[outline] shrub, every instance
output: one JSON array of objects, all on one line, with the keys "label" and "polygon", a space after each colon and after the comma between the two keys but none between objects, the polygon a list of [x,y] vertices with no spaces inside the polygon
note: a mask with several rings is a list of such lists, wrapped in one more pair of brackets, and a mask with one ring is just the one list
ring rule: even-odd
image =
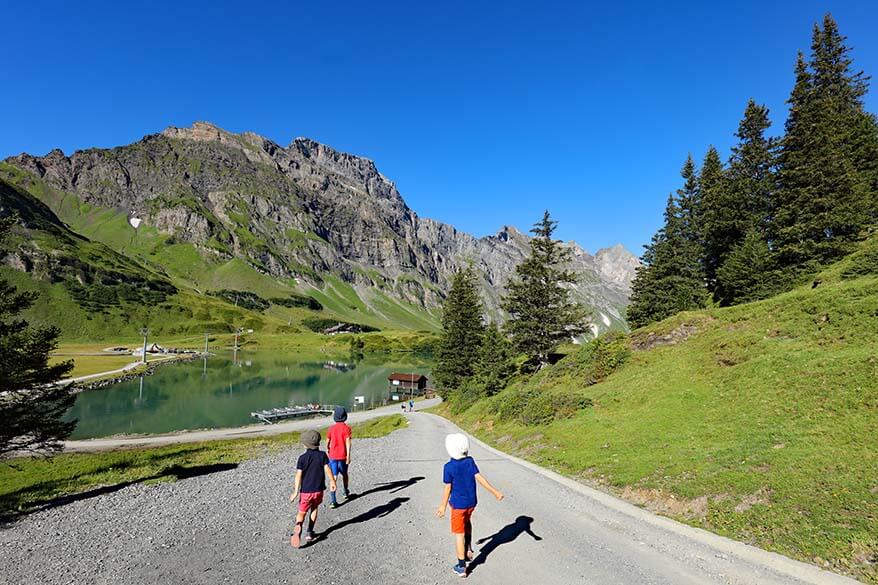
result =
[{"label": "shrub", "polygon": [[252,292],[225,289],[218,291],[214,291],[207,293],[213,296],[221,298],[229,303],[245,309],[260,311],[264,311],[271,306],[269,302]]},{"label": "shrub", "polygon": [[593,403],[591,399],[577,393],[541,391],[531,388],[513,390],[498,395],[495,401],[495,411],[500,419],[515,420],[528,426],[546,425],[556,420],[560,420],[572,417],[580,410],[590,407]]},{"label": "shrub", "polygon": [[270,302],[274,304],[290,308],[297,307],[305,308],[317,311],[323,310],[323,305],[315,298],[305,295],[293,293],[286,297],[279,297],[271,298]]},{"label": "shrub", "polygon": [[852,256],[849,266],[843,271],[841,275],[843,279],[851,279],[865,276],[878,275],[878,249],[868,249]]},{"label": "shrub", "polygon": [[[590,342],[582,348],[576,356],[576,370],[581,370],[585,385],[593,385],[603,380],[624,363],[630,355],[627,337],[619,332],[610,332]],[[572,367],[563,360],[558,367],[568,368]]]}]

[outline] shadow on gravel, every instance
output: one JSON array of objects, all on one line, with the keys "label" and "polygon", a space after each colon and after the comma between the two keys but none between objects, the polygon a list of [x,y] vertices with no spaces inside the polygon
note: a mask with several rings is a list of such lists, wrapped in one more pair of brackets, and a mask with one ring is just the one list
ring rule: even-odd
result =
[{"label": "shadow on gravel", "polygon": [[[73,494],[47,499],[33,499],[21,504],[19,508],[14,507],[16,500],[21,501],[25,494],[14,492],[0,500],[0,526],[8,524],[25,515],[58,507],[115,492],[140,483],[167,478],[172,478],[177,481],[230,470],[237,468],[237,463],[215,463],[217,464],[191,466],[171,465],[157,474],[115,484],[102,486]],[[32,486],[25,492],[31,492],[45,486]]]},{"label": "shadow on gravel", "polygon": [[319,540],[325,539],[332,533],[352,525],[359,524],[385,516],[391,513],[410,500],[408,497],[397,497],[388,502],[373,508],[368,511],[345,520],[329,527],[319,535]]},{"label": "shadow on gravel", "polygon": [[490,554],[500,546],[511,543],[517,539],[522,533],[526,533],[538,542],[543,539],[532,531],[531,525],[534,519],[528,516],[519,516],[514,522],[505,526],[493,535],[478,540],[476,544],[484,545],[481,549],[468,568],[469,575],[480,565],[484,564]]},{"label": "shadow on gravel", "polygon": [[399,480],[388,482],[378,483],[376,486],[355,495],[355,500],[365,496],[384,491],[388,491],[391,493],[396,493],[413,485],[422,480],[427,479],[423,476],[418,476],[403,480]]}]

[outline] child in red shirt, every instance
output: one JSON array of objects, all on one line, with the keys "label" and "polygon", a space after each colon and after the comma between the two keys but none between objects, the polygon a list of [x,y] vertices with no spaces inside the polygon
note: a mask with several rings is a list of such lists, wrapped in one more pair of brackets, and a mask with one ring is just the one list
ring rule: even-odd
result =
[{"label": "child in red shirt", "polygon": [[[327,448],[329,459],[329,464],[333,478],[337,479],[341,474],[343,483],[345,499],[349,499],[351,495],[349,489],[349,472],[352,432],[350,427],[345,422],[348,416],[345,407],[337,406],[333,415],[335,423],[329,430],[327,434]],[[330,508],[336,508],[338,504],[334,490],[331,494]]]}]

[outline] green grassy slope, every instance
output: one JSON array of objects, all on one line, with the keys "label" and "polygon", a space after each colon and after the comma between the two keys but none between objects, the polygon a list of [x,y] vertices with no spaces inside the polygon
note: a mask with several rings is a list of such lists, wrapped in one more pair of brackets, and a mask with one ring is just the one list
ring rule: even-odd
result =
[{"label": "green grassy slope", "polygon": [[[0,163],[0,179],[39,201],[70,229],[63,231],[85,237],[77,240],[74,255],[97,249],[116,252],[115,257],[127,262],[136,269],[170,281],[181,292],[168,302],[149,308],[135,305],[123,307],[121,311],[96,313],[79,306],[61,284],[51,284],[0,268],[21,287],[43,291],[45,299],[31,313],[38,321],[57,322],[65,340],[113,339],[119,331],[134,328],[124,336],[133,334],[148,312],[153,328],[165,333],[176,334],[199,330],[224,331],[234,325],[274,332],[295,329],[305,319],[317,317],[360,323],[383,329],[438,330],[438,319],[430,312],[377,291],[364,300],[351,285],[332,275],[325,275],[322,288],[304,287],[294,280],[271,277],[240,258],[229,258],[208,249],[199,249],[193,244],[176,242],[168,235],[146,226],[136,229],[131,226],[125,213],[93,206],[82,202],[73,194],[53,189],[34,176],[6,163]],[[314,297],[326,308],[322,311],[274,305],[263,313],[233,310],[221,305],[203,293],[224,289],[252,292],[266,299],[305,293]],[[36,236],[47,250],[58,247],[56,235],[49,239],[41,230]]]},{"label": "green grassy slope", "polygon": [[[771,299],[735,307],[686,313],[632,333],[627,361],[602,382],[590,386],[597,364],[588,346],[492,398],[480,401],[455,419],[490,442],[674,518],[878,584],[878,268],[878,238],[873,238],[861,251],[820,274],[813,283]],[[643,349],[666,334],[677,336],[677,342]]]}]

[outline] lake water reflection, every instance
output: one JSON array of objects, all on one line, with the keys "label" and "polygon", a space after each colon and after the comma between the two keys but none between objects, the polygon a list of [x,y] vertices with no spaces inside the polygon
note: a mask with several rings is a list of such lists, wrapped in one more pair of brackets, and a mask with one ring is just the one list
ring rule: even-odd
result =
[{"label": "lake water reflection", "polygon": [[190,429],[232,427],[256,422],[249,414],[258,410],[311,403],[352,405],[354,396],[364,395],[367,405],[380,405],[388,396],[388,375],[394,371],[422,373],[429,376],[430,362],[411,358],[407,360],[370,358],[356,362],[304,360],[288,353],[259,351],[239,353],[236,361],[231,354],[214,356],[208,359],[160,367],[154,375],[79,394],[67,418],[80,421],[71,438],[91,438],[122,434],[161,433]]}]

